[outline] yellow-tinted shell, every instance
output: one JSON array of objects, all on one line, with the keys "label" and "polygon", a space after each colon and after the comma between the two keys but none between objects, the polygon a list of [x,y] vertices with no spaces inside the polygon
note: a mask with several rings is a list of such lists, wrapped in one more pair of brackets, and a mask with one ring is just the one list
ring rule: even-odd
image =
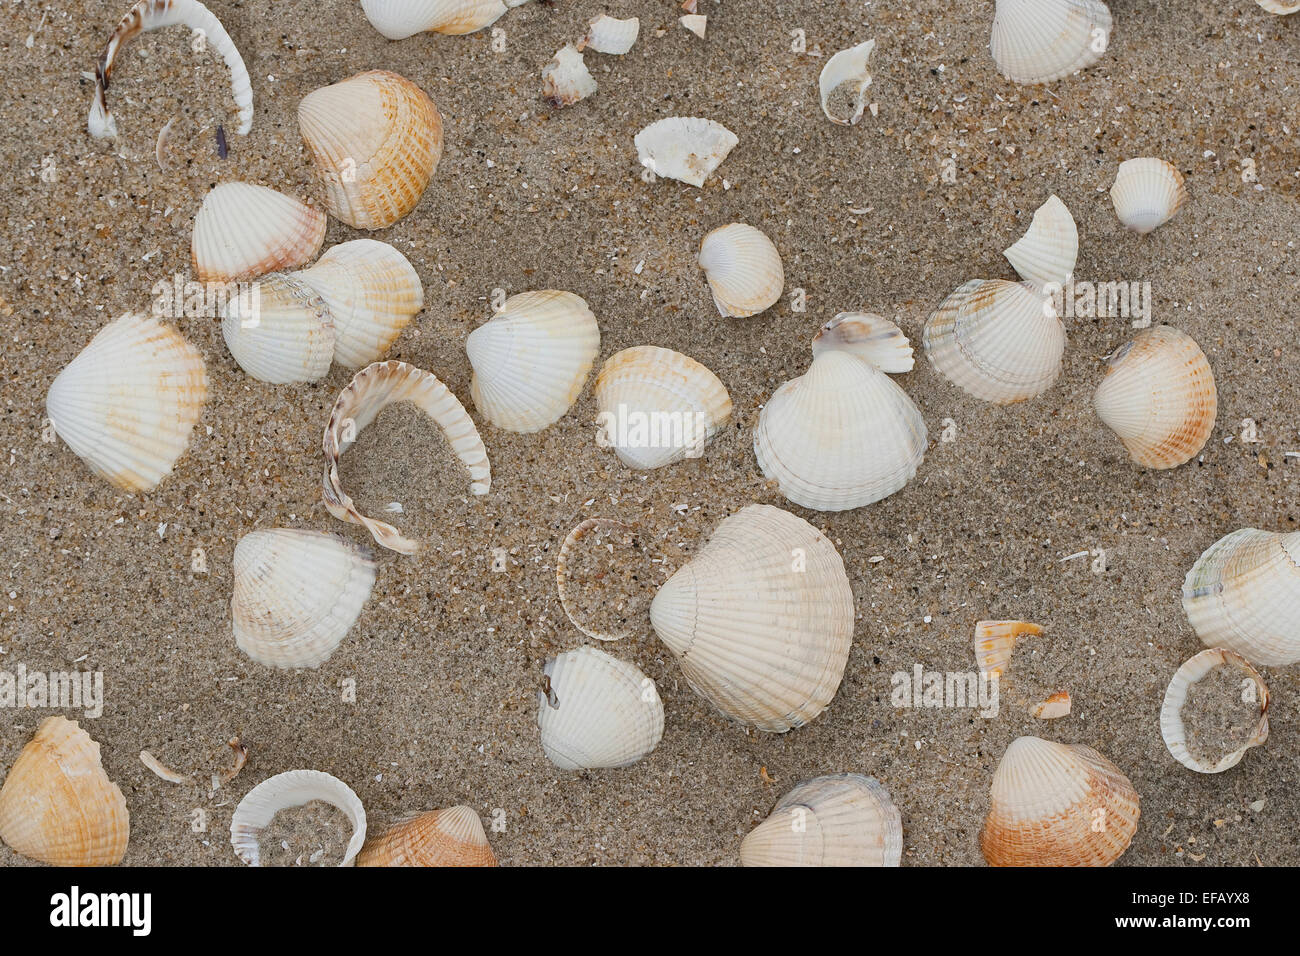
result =
[{"label": "yellow-tinted shell", "polygon": [[1002,677],[1009,667],[1015,646],[1019,638],[1026,635],[1033,636],[1041,635],[1043,627],[1030,622],[1010,620],[998,621],[986,620],[978,622],[975,629],[974,642],[976,661],[981,673],[993,677]]},{"label": "yellow-tinted shell", "polygon": [[382,835],[366,843],[355,861],[358,867],[496,867],[496,861],[477,812],[465,805],[428,812],[397,824]]}]

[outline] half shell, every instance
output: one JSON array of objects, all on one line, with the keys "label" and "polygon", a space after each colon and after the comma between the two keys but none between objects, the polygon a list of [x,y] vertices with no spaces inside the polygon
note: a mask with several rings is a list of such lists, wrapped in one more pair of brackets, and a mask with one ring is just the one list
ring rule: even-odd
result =
[{"label": "half shell", "polygon": [[1047,83],[1070,75],[1095,64],[1108,49],[1112,25],[1112,17],[1105,3],[1095,0],[997,0],[990,44],[990,51],[999,71],[1012,81],[1023,84]]},{"label": "half shell", "polygon": [[705,273],[717,308],[721,316],[746,317],[763,312],[779,300],[784,287],[784,274],[780,255],[772,241],[757,228],[741,223],[733,223],[713,230],[704,237],[698,257],[698,264]]},{"label": "half shell", "polygon": [[743,866],[869,866],[898,867],[904,842],[900,814],[883,786],[873,778],[857,774],[845,773],[815,778],[798,784],[778,802],[771,815],[745,838],[739,851]]},{"label": "half shell", "polygon": [[1110,191],[1111,198],[1117,217],[1123,225],[1141,234],[1149,233],[1170,220],[1187,200],[1187,193],[1183,176],[1171,163],[1155,158],[1140,158],[1126,161],[1120,165],[1115,182]]},{"label": "half shell", "polygon": [[1005,256],[1023,280],[1041,292],[1062,288],[1072,276],[1076,265],[1079,241],[1075,220],[1065,204],[1053,194],[1034,214],[1030,227],[1023,237],[1005,251]]},{"label": "half shell", "polygon": [[495,867],[497,863],[477,812],[471,807],[457,806],[427,812],[395,825],[383,834],[366,843],[356,858],[357,867]]},{"label": "half shell", "polygon": [[[1240,655],[1220,648],[1212,648],[1201,652],[1184,663],[1175,674],[1165,694],[1160,715],[1160,726],[1163,739],[1172,756],[1186,767],[1201,773],[1220,773],[1236,765],[1250,748],[1264,743],[1269,733],[1268,707],[1269,695],[1267,687],[1258,672]],[[1181,716],[1192,686],[1218,668],[1230,668],[1255,685],[1252,702],[1259,705],[1259,718],[1249,738],[1240,746],[1212,763],[1199,759],[1189,750],[1187,729]]]},{"label": "half shell", "polygon": [[591,19],[587,33],[578,48],[582,50],[589,49],[597,53],[621,55],[628,53],[637,40],[639,33],[639,19],[635,17],[619,19],[603,13]]},{"label": "half shell", "polygon": [[875,46],[875,39],[870,39],[863,43],[837,53],[829,59],[819,76],[819,88],[822,110],[832,122],[842,125],[856,125],[862,118],[866,105],[866,92],[873,80],[868,70],[868,62]]},{"label": "half shell", "polygon": [[558,108],[574,104],[596,92],[597,84],[584,62],[582,52],[570,44],[565,44],[542,70],[542,90],[544,98],[553,106]]},{"label": "half shell", "polygon": [[725,127],[713,120],[689,117],[669,117],[652,123],[636,134],[634,141],[640,163],[657,176],[678,180],[700,188],[738,143],[738,137]]},{"label": "half shell", "polygon": [[295,770],[273,776],[254,787],[239,803],[232,817],[231,841],[236,853],[242,861],[251,866],[260,866],[260,832],[268,826],[279,811],[305,805],[316,800],[328,803],[340,810],[352,824],[353,831],[341,866],[350,866],[365,842],[366,815],[359,798],[345,783],[329,774],[313,770]]},{"label": "half shell", "polygon": [[272,272],[295,269],[312,259],[321,249],[327,226],[326,214],[273,189],[242,182],[231,182],[217,185],[205,197],[194,222],[191,248],[193,267],[200,282],[229,282],[253,278]]},{"label": "half shell", "polygon": [[500,0],[362,0],[361,5],[366,17],[375,29],[388,39],[399,40],[424,32],[460,35],[471,33],[490,25],[507,12],[508,6]]},{"label": "half shell", "polygon": [[222,333],[230,353],[245,372],[259,380],[273,384],[316,382],[328,373],[335,349],[335,333],[326,303],[310,284],[295,275],[272,274],[260,280],[228,302],[223,310]]}]

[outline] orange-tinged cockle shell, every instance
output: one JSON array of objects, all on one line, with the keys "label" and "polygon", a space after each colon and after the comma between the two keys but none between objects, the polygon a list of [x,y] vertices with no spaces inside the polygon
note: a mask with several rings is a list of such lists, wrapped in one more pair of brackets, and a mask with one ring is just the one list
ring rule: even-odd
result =
[{"label": "orange-tinged cockle shell", "polygon": [[356,859],[357,867],[495,867],[497,863],[477,812],[466,805],[426,812],[397,824],[380,836],[367,842]]},{"label": "orange-tinged cockle shell", "polygon": [[1008,670],[1016,642],[1024,635],[1037,636],[1042,634],[1042,627],[1031,622],[1011,620],[985,620],[977,623],[975,628],[974,645],[976,660],[981,673],[990,677],[1002,677]]},{"label": "orange-tinged cockle shell", "polygon": [[276,190],[244,182],[227,182],[214,187],[205,197],[195,218],[191,243],[191,256],[197,279],[202,282],[230,282],[258,277],[272,272],[298,268],[313,258],[321,248],[327,228],[326,214]]}]

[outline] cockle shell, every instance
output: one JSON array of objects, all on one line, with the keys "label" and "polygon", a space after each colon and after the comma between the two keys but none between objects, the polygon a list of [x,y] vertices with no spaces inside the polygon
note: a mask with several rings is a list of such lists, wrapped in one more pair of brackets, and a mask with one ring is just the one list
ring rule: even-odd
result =
[{"label": "cockle shell", "polygon": [[1206,647],[1230,649],[1256,665],[1282,666],[1300,662],[1300,532],[1281,534],[1246,527],[1221,538],[1198,558],[1186,577],[1182,588],[1182,605],[1190,623]]},{"label": "cockle shell", "polygon": [[330,774],[313,770],[293,770],[271,777],[256,786],[241,800],[233,814],[231,825],[231,841],[236,853],[242,861],[251,866],[260,866],[259,833],[268,826],[279,811],[305,805],[316,800],[328,803],[340,810],[349,820],[353,829],[341,866],[350,866],[365,842],[366,815],[359,798],[345,783]]},{"label": "cockle shell", "polygon": [[328,659],[356,621],[371,592],[376,576],[375,563],[368,550],[330,533],[280,528],[254,531],[241,538],[234,551],[231,609],[234,636],[238,647],[259,663],[276,668],[315,668]]},{"label": "cockle shell", "polygon": [[1053,194],[1034,214],[1030,227],[1023,237],[1005,251],[1005,256],[1023,280],[1039,291],[1045,291],[1062,288],[1072,276],[1076,265],[1079,241],[1075,221],[1067,206]]},{"label": "cockle shell", "polygon": [[571,44],[565,44],[542,70],[542,91],[545,98],[551,105],[558,108],[571,105],[595,93],[598,85],[583,61],[583,53]]},{"label": "cockle shell", "polygon": [[214,187],[205,197],[194,222],[191,247],[192,260],[197,278],[202,282],[230,282],[258,277],[273,272],[296,269],[312,259],[321,249],[327,226],[326,214],[273,189],[242,182],[228,182]]},{"label": "cockle shell", "polygon": [[654,682],[635,666],[593,647],[582,647],[547,660],[545,668],[546,688],[538,692],[538,722],[543,750],[551,763],[565,770],[625,767],[650,754],[663,736],[665,712]]},{"label": "cockle shell", "polygon": [[1265,10],[1271,13],[1282,15],[1292,14],[1300,11],[1300,0],[1257,0],[1260,6]]},{"label": "cockle shell", "polygon": [[226,303],[222,317],[222,333],[231,354],[244,371],[258,380],[274,384],[286,384],[318,381],[328,373],[335,349],[335,333],[328,309],[323,299],[310,285],[294,275],[273,274],[260,280]]},{"label": "cockle shell", "polygon": [[431,373],[397,360],[371,364],[357,373],[335,402],[323,438],[325,461],[323,496],[326,507],[335,518],[364,526],[381,546],[405,554],[415,553],[420,542],[402,536],[392,525],[362,515],[342,487],[338,466],[339,458],[355,441],[360,432],[387,406],[400,402],[410,402],[427,414],[445,434],[452,452],[468,467],[472,494],[487,495],[491,485],[490,466],[485,448],[473,421],[455,395]]},{"label": "cockle shell", "polygon": [[712,120],[692,117],[669,117],[652,123],[636,134],[634,141],[640,163],[656,176],[670,178],[700,187],[738,143],[738,137],[724,126]]},{"label": "cockle shell", "polygon": [[1109,357],[1107,374],[1096,390],[1093,404],[1101,420],[1119,436],[1134,461],[1149,468],[1166,469],[1176,467],[1194,458],[1213,432],[1217,411],[1217,393],[1213,373],[1205,354],[1191,337],[1173,327],[1161,325],[1141,333]]},{"label": "cockle shell", "polygon": [[1059,376],[1066,340],[1065,327],[1057,316],[1051,300],[1028,286],[1002,280],[972,280],[959,287],[927,321],[923,336],[924,349],[933,366],[950,381],[976,398],[996,404],[1009,404],[1033,398],[1049,389]]},{"label": "cockle shell", "polygon": [[598,53],[620,55],[628,53],[637,40],[639,33],[639,19],[635,17],[619,19],[603,13],[591,19],[587,33],[579,45],[580,50],[591,50]]},{"label": "cockle shell", "polygon": [[837,124],[850,126],[855,125],[862,119],[866,105],[866,92],[873,80],[868,70],[868,62],[875,46],[875,39],[870,39],[862,43],[837,53],[829,59],[819,76],[819,87],[821,106],[828,119]]},{"label": "cockle shell", "polygon": [[559,420],[578,398],[599,350],[599,326],[583,298],[565,291],[545,290],[517,294],[507,299],[499,312],[469,335],[465,347],[474,372],[470,391],[476,407],[493,425],[512,432],[529,433],[540,431]]},{"label": "cockle shell", "polygon": [[1068,76],[1097,62],[1109,47],[1112,24],[1112,17],[1105,3],[1095,0],[997,0],[989,49],[999,71],[1014,82],[1025,84],[1046,83]]},{"label": "cockle shell", "polygon": [[778,802],[770,816],[746,836],[739,851],[743,866],[815,866],[819,867],[850,866],[899,867],[903,845],[901,816],[885,789],[876,779],[851,772],[820,777],[799,783]]},{"label": "cockle shell", "polygon": [[838,314],[819,329],[812,342],[812,351],[815,358],[832,350],[855,355],[881,371],[892,374],[910,372],[915,366],[914,351],[907,337],[897,325],[878,315],[870,313],[846,312]]},{"label": "cockle shell", "polygon": [[1117,217],[1123,225],[1141,234],[1147,234],[1170,220],[1187,200],[1187,193],[1183,176],[1172,164],[1160,159],[1148,157],[1128,160],[1120,165],[1115,182],[1110,191],[1111,198]]},{"label": "cockle shell", "polygon": [[329,214],[355,228],[373,230],[390,226],[415,208],[429,183],[441,157],[443,142],[442,119],[433,101],[422,89],[398,74],[385,71],[369,71],[307,94],[298,105],[298,118],[301,135],[312,156],[316,170],[325,187],[325,201]]},{"label": "cockle shell", "polygon": [[749,317],[763,312],[779,300],[784,287],[784,274],[780,255],[772,241],[760,229],[741,223],[732,223],[710,231],[702,241],[697,261],[707,278],[716,307],[723,317]]},{"label": "cockle shell", "polygon": [[59,437],[96,473],[122,490],[130,492],[151,490],[165,477],[188,446],[191,432],[206,402],[208,381],[202,356],[179,333],[142,314],[128,313],[106,325],[52,383],[46,398],[46,412]]},{"label": "cockle shell", "polygon": [[1068,691],[1061,691],[1053,694],[1044,700],[1032,704],[1028,709],[1029,714],[1037,719],[1048,720],[1057,719],[1069,715],[1072,707],[1072,700]]},{"label": "cockle shell", "polygon": [[[820,511],[841,511],[869,505],[899,491],[915,474],[927,447],[927,430],[920,412],[905,392],[858,350],[832,347],[830,343],[851,338],[860,346],[877,334],[896,352],[898,327],[877,315],[843,313],[830,323],[807,373],[777,388],[764,407],[754,432],[754,453],[765,478],[776,481],[781,494],[795,504]],[[850,336],[845,326],[862,330]]]},{"label": "cockle shell", "polygon": [[1136,830],[1140,812],[1139,797],[1126,776],[1100,754],[1087,746],[1056,743],[1028,735],[1014,740],[1003,755],[993,779],[989,812],[979,839],[985,859],[993,866],[1109,866],[1126,851]]},{"label": "cockle shell", "polygon": [[[1217,773],[1225,771],[1238,764],[1248,750],[1265,742],[1269,732],[1269,692],[1261,676],[1244,658],[1234,652],[1218,648],[1211,648],[1194,655],[1179,668],[1168,687],[1163,702],[1160,717],[1160,726],[1163,739],[1172,756],[1189,769],[1202,773]],[[1249,739],[1240,746],[1212,764],[1200,760],[1189,751],[1187,734],[1182,717],[1182,711],[1188,697],[1191,686],[1219,667],[1233,668],[1256,686],[1255,698],[1259,706],[1259,719]]]},{"label": "cockle shell", "polygon": [[250,78],[241,55],[220,21],[199,0],[139,0],[118,24],[101,54],[95,72],[96,86],[88,121],[90,136],[97,138],[117,137],[116,123],[108,108],[106,96],[117,55],[124,46],[138,34],[175,25],[183,25],[203,36],[206,46],[223,59],[231,71],[231,81],[234,100],[239,109],[238,135],[245,135],[250,131],[254,114],[253,97]]},{"label": "cockle shell", "polygon": [[126,852],[129,836],[129,812],[120,788],[109,780],[101,764],[100,747],[77,723],[56,715],[45,718],[11,767],[0,793],[0,840],[25,857],[58,866],[101,866],[118,864]]},{"label": "cockle shell", "polygon": [[1043,630],[1041,626],[1031,622],[1010,620],[983,620],[976,623],[973,642],[976,661],[981,674],[992,677],[1002,677],[1009,669],[1015,645],[1021,637],[1042,635]]},{"label": "cockle shell", "polygon": [[451,808],[429,811],[397,824],[378,837],[372,839],[363,846],[355,861],[357,867],[495,867],[497,863],[478,814],[472,807],[457,806]]},{"label": "cockle shell", "polygon": [[651,622],[657,634],[673,653],[692,687],[726,716],[764,731],[783,732],[810,722],[830,703],[842,679],[852,638],[854,615],[853,595],[843,563],[832,542],[803,519],[773,506],[751,504],[723,521],[699,552],[660,588],[651,606]]},{"label": "cockle shell", "polygon": [[726,425],[732,413],[732,403],[725,387],[713,372],[687,355],[655,346],[640,346],[619,351],[606,360],[594,383],[602,445],[612,447],[619,459],[630,468],[648,470],[701,456],[707,443]]},{"label": "cockle shell", "polygon": [[[366,17],[375,29],[389,40],[401,40],[425,31],[459,35],[471,33],[490,25],[507,12],[508,5],[500,0],[362,0],[361,6]],[[508,6],[520,5],[516,1]]]}]

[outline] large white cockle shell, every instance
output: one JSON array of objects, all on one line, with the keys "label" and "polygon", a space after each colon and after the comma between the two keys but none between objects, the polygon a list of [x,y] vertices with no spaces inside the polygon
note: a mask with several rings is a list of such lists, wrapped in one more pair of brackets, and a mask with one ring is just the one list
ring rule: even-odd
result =
[{"label": "large white cockle shell", "polygon": [[899,867],[903,843],[901,816],[884,787],[872,777],[844,772],[800,782],[778,802],[769,817],[746,836],[739,851],[743,866],[817,867],[864,866]]},{"label": "large white cockle shell", "polygon": [[216,186],[206,195],[196,216],[192,233],[191,254],[196,276],[200,282],[230,282],[258,277],[268,273],[296,269],[312,259],[321,249],[327,226],[326,214],[276,190],[244,182],[228,182]]},{"label": "large white cockle shell", "polygon": [[361,5],[366,17],[374,28],[389,40],[401,40],[423,32],[459,35],[471,33],[490,25],[507,12],[508,6],[516,6],[518,2],[507,5],[500,0],[362,0]]},{"label": "large white cockle shell", "polygon": [[[1202,773],[1220,773],[1238,764],[1249,749],[1265,743],[1269,732],[1269,692],[1261,676],[1242,656],[1221,648],[1210,648],[1193,656],[1178,669],[1167,688],[1160,715],[1160,726],[1163,739],[1172,756],[1189,769]],[[1259,706],[1259,720],[1249,738],[1238,747],[1211,764],[1198,758],[1189,750],[1187,732],[1182,717],[1182,712],[1192,686],[1215,670],[1222,667],[1231,668],[1241,677],[1255,684],[1253,699]]]},{"label": "large white cockle shell", "polygon": [[588,31],[579,45],[580,50],[591,50],[597,53],[619,55],[628,53],[637,40],[639,33],[639,18],[618,19],[607,14],[600,14],[590,20]]},{"label": "large white cockle shell", "polygon": [[652,123],[636,134],[634,141],[640,163],[657,176],[670,178],[700,187],[722,162],[739,141],[736,135],[716,121],[692,117],[668,117]]},{"label": "large white cockle shell", "polygon": [[873,80],[868,70],[868,62],[875,47],[875,39],[870,39],[862,43],[837,53],[829,59],[819,76],[819,89],[821,106],[828,119],[840,125],[856,125],[862,118],[866,104],[866,92]]},{"label": "large white cockle shell", "polygon": [[333,358],[335,343],[333,325],[325,302],[308,283],[291,275],[273,274],[258,281],[226,303],[222,317],[222,333],[231,354],[244,371],[258,380],[274,384],[317,382],[327,374]]},{"label": "large white cockle shell", "polygon": [[1097,62],[1109,47],[1113,18],[1102,0],[996,0],[990,45],[990,51],[999,71],[1012,81],[1023,84],[1046,83],[1068,76]]},{"label": "large white cockle shell", "polygon": [[697,261],[706,276],[717,309],[722,317],[749,317],[763,312],[779,300],[784,286],[784,274],[780,255],[774,244],[761,230],[743,223],[732,223],[710,231],[702,241]]},{"label": "large white cockle shell", "polygon": [[1003,252],[1005,256],[1023,280],[1039,291],[1047,291],[1061,288],[1070,280],[1076,266],[1079,242],[1075,220],[1067,207],[1057,196],[1052,195],[1034,214],[1030,227],[1021,239]]},{"label": "large white cockle shell", "polygon": [[1145,157],[1125,161],[1120,166],[1110,194],[1117,217],[1123,225],[1141,234],[1147,234],[1170,220],[1187,200],[1187,193],[1183,176],[1173,164],[1157,158]]},{"label": "large white cockle shell", "polygon": [[328,803],[340,810],[350,821],[353,831],[340,866],[351,866],[366,840],[366,813],[357,795],[343,782],[330,774],[313,770],[293,770],[271,777],[256,786],[240,801],[233,815],[231,825],[231,841],[236,853],[242,861],[251,866],[260,866],[260,832],[268,826],[279,811],[305,805],[318,800]]}]

